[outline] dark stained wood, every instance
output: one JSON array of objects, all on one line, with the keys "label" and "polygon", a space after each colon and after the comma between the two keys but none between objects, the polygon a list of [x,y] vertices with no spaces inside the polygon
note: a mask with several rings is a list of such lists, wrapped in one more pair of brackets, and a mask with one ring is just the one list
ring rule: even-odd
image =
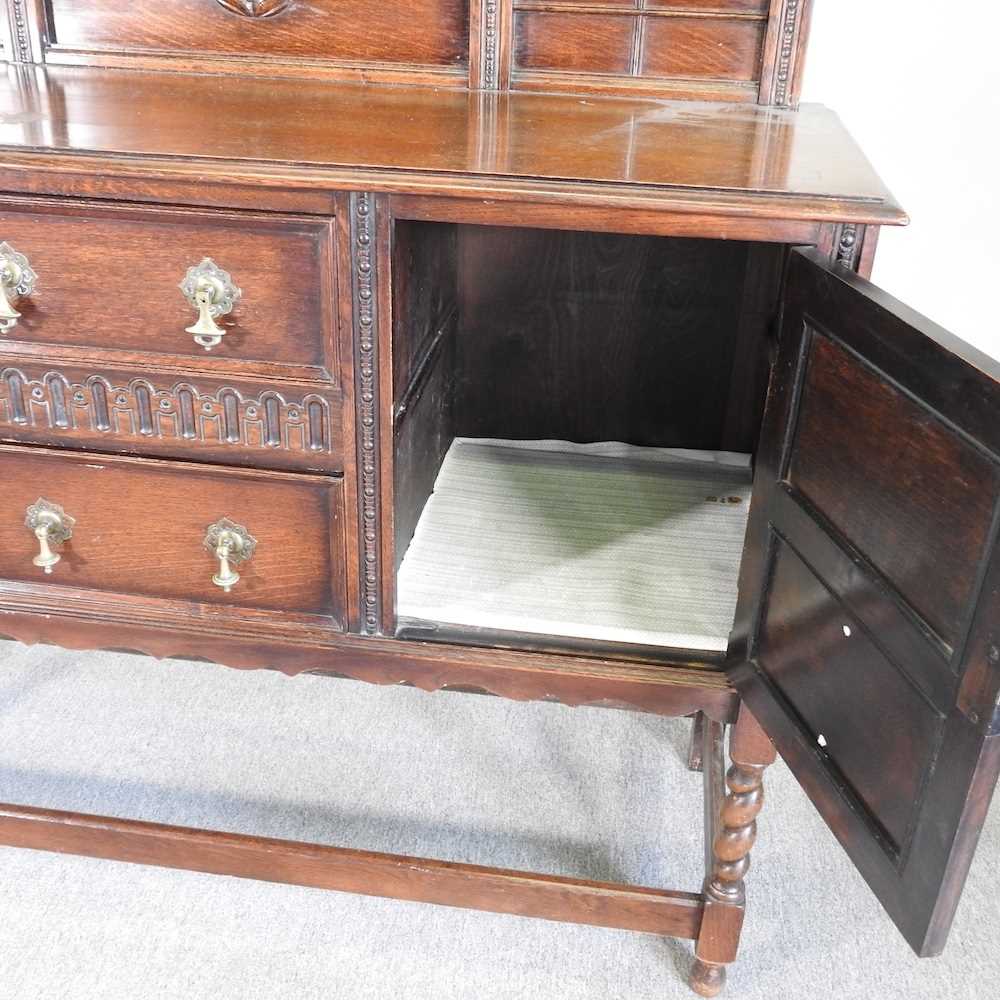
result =
[{"label": "dark stained wood", "polygon": [[777,247],[758,244],[748,247],[747,265],[734,347],[726,413],[721,440],[725,449],[742,453],[753,453],[757,447],[777,336],[777,323],[788,251],[786,246]]},{"label": "dark stained wood", "polygon": [[457,288],[457,230],[454,226],[419,223],[397,223],[395,227],[393,267],[394,325],[392,344],[393,390],[393,498],[394,566],[398,569],[453,437],[455,353],[459,306]]},{"label": "dark stained wood", "polygon": [[126,6],[111,0],[48,0],[51,13],[50,59],[66,51],[161,53],[238,56],[278,62],[293,61],[403,64],[417,66],[464,67],[467,60],[468,30],[468,3],[464,0],[316,0],[293,4],[271,17],[246,19],[209,0],[131,0]]},{"label": "dark stained wood", "polygon": [[768,675],[814,739],[821,742],[837,770],[850,785],[898,854],[905,846],[914,817],[921,804],[921,790],[941,735],[942,719],[931,702],[882,653],[863,625],[829,594],[829,590],[788,544],[777,540],[769,591],[769,608],[757,637],[757,656],[767,667]]},{"label": "dark stained wood", "polygon": [[726,981],[725,966],[736,958],[746,906],[745,879],[750,863],[749,855],[756,838],[756,818],[764,804],[763,772],[775,759],[775,749],[745,705],[742,705],[730,739],[730,753],[733,763],[723,779],[723,745],[721,729],[714,723],[707,723],[703,736],[703,755],[705,762],[706,860],[705,911],[695,950],[695,959],[689,979],[690,987],[701,996],[712,997],[722,991]]},{"label": "dark stained wood", "polygon": [[535,653],[340,635],[287,614],[277,616],[242,608],[236,613],[192,620],[189,605],[150,602],[119,595],[111,599],[66,588],[0,582],[0,635],[29,644],[46,643],[81,649],[122,648],[162,658],[204,659],[241,669],[276,669],[290,676],[305,672],[326,674],[379,684],[408,684],[427,691],[447,690],[480,691],[518,701],[553,700],[566,704],[623,708],[674,717],[701,711],[718,722],[734,720],[738,700],[722,673],[701,668],[697,663],[652,666],[591,657]]},{"label": "dark stained wood", "polygon": [[282,840],[19,806],[0,805],[0,842],[9,845],[306,886],[554,920],[626,929],[683,938],[696,938],[701,920],[702,902],[697,894],[628,886]]},{"label": "dark stained wood", "polygon": [[[744,698],[906,939],[923,956],[941,951],[1000,765],[993,725],[1000,673],[983,667],[994,653],[1000,555],[997,544],[1000,366],[877,290],[861,278],[815,251],[792,253],[779,356],[756,464],[755,493],[741,578],[731,675]],[[932,596],[917,572],[905,577],[902,591],[887,574],[887,560],[913,559],[940,587]],[[909,531],[914,518],[924,523],[889,550],[866,526],[881,518],[885,532]],[[822,512],[841,510],[841,490],[852,491],[850,518],[843,514],[843,532]],[[812,468],[809,497],[795,491],[796,469]],[[947,618],[948,649],[922,615]],[[887,476],[869,461],[875,453],[896,474]],[[829,455],[846,464],[820,474]],[[915,594],[926,600],[920,615],[910,606]],[[939,547],[941,535],[949,539],[950,553]]]},{"label": "dark stained wood", "polygon": [[[5,485],[0,500],[0,580],[44,584],[57,592],[64,587],[187,602],[194,608],[201,605],[255,608],[314,616],[329,627],[340,628],[344,620],[343,494],[339,480],[57,452],[0,446]],[[245,526],[258,542],[254,556],[238,568],[242,578],[228,595],[211,581],[219,562],[203,545],[208,526],[224,517]],[[39,544],[25,524],[25,510],[41,496],[59,505],[77,521],[72,538],[61,547],[62,560],[49,576],[31,563]]]},{"label": "dark stained wood", "polygon": [[[0,235],[27,258],[38,275],[37,292],[18,303],[22,317],[15,328],[0,338],[0,350],[17,353],[22,344],[77,348],[76,357],[99,355],[105,363],[142,354],[149,363],[247,375],[282,375],[328,383],[337,378],[339,363],[336,356],[334,262],[329,223],[310,218],[252,213],[230,213],[4,199],[0,201]],[[198,317],[178,287],[188,269],[207,257],[229,272],[244,294],[231,313],[218,321],[227,333],[221,344],[206,352],[186,330]]]},{"label": "dark stained wood", "polygon": [[[701,895],[629,887],[0,805],[3,843],[695,938],[694,990],[714,996],[738,947],[764,770],[779,748],[907,939],[923,954],[942,947],[1000,766],[1000,482],[1000,368],[866,285],[880,226],[907,220],[832,113],[797,105],[812,4],[803,0],[187,0],[8,1],[3,56],[14,61],[0,84],[0,237],[28,254],[41,278],[19,325],[0,340],[0,636],[83,649],[120,648],[256,668],[696,717],[705,769],[706,881]],[[395,627],[394,574],[454,434],[578,439],[757,452],[757,478],[733,645],[728,655],[549,642],[514,634],[417,635]],[[182,331],[193,319],[175,285],[206,254],[231,271],[245,292],[224,347],[207,356]],[[248,525],[260,545],[229,596],[210,583],[216,560],[201,545],[207,523],[225,515]],[[51,577],[32,565],[36,542],[22,516],[39,494],[64,505],[78,522]],[[778,315],[785,319],[765,429],[757,447]],[[723,724],[734,722],[729,772],[723,777]],[[808,260],[788,247],[816,245]]]},{"label": "dark stained wood", "polygon": [[568,228],[589,232],[609,232],[746,241],[772,242],[782,244],[817,245],[822,237],[822,224],[802,221],[746,218],[732,215],[638,210],[620,206],[599,208],[578,206],[569,213],[565,207],[535,202],[518,202],[515,208],[504,202],[471,200],[452,198],[398,195],[389,197],[394,218],[417,220],[564,230]]},{"label": "dark stained wood", "polygon": [[817,332],[809,337],[807,367],[797,411],[797,427],[784,479],[890,582],[903,600],[952,648],[956,642],[976,579],[968,571],[978,563],[989,533],[998,484],[998,466],[938,419],[933,411],[908,397],[882,374],[863,365],[839,343]]},{"label": "dark stained wood", "polygon": [[128,368],[97,362],[70,365],[58,359],[69,351],[3,351],[7,346],[0,336],[0,441],[80,448],[97,451],[215,461],[223,464],[308,471],[336,472],[343,468],[342,399],[337,387],[325,388],[314,383],[220,378],[218,374],[150,366],[134,355]]},{"label": "dark stained wood", "polygon": [[611,236],[536,230],[462,228],[459,236],[461,327],[458,340],[455,433],[462,436],[583,441],[614,440],[649,446],[718,449],[726,447],[723,433],[749,247],[740,243]]},{"label": "dark stained wood", "polygon": [[[634,207],[697,210],[785,220],[855,220],[899,224],[906,219],[834,115],[813,104],[794,114],[772,114],[765,109],[632,99],[591,101],[560,95],[515,94],[479,100],[453,91],[111,71],[51,67],[29,88],[17,74],[0,81],[0,105],[12,109],[0,126],[0,143],[5,149],[0,179],[8,190],[17,190],[18,170],[79,172],[81,160],[56,154],[88,151],[92,170],[107,176],[138,172],[142,177],[198,176],[207,187],[211,180],[253,180],[282,187],[315,187],[531,200],[561,199],[566,203],[620,204],[624,194]],[[309,114],[288,115],[288,107],[309,107]],[[50,123],[43,132],[33,126],[40,115]]]}]

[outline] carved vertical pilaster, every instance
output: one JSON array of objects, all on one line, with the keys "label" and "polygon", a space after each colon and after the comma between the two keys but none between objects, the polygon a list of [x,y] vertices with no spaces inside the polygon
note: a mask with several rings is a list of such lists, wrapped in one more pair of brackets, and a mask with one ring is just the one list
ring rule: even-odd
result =
[{"label": "carved vertical pilaster", "polygon": [[795,107],[798,102],[798,86],[808,31],[809,11],[811,0],[772,0],[769,25],[762,64],[760,103],[783,107]]},{"label": "carved vertical pilaster", "polygon": [[854,270],[856,267],[860,245],[858,225],[853,223],[847,223],[839,227],[835,250],[835,262]]},{"label": "carved vertical pilaster", "polygon": [[4,40],[5,53],[9,52],[6,57],[11,61],[17,63],[33,63],[42,61],[41,43],[41,10],[36,0],[5,0],[6,9],[7,31]]},{"label": "carved vertical pilaster", "polygon": [[356,427],[360,571],[361,633],[371,635],[379,634],[381,623],[380,581],[380,499],[378,326],[375,197],[371,193],[360,192],[351,194],[350,208],[351,214],[352,285],[355,373]]},{"label": "carved vertical pilaster", "polygon": [[509,38],[512,21],[512,0],[474,0],[470,28],[470,86],[474,89],[492,91],[509,89]]}]

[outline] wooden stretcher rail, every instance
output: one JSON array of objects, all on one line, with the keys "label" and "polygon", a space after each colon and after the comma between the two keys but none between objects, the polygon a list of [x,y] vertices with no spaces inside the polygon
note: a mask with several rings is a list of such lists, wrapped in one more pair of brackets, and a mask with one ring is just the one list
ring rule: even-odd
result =
[{"label": "wooden stretcher rail", "polygon": [[20,847],[363,894],[694,939],[699,935],[703,906],[700,894],[627,886],[282,840],[21,806],[0,804],[0,844]]}]

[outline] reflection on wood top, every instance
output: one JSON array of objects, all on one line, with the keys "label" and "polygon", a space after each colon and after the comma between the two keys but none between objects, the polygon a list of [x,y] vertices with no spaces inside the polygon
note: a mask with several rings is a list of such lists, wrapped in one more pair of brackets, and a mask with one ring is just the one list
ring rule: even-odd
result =
[{"label": "reflection on wood top", "polygon": [[796,111],[740,105],[520,93],[490,94],[453,90],[74,68],[10,69],[0,85],[0,165],[4,187],[16,189],[17,169],[64,169],[81,154],[99,158],[101,172],[147,170],[320,186],[529,200],[536,195],[614,202],[624,196],[640,197],[649,208],[711,210],[718,205],[772,217],[901,223],[907,220],[835,114],[821,105],[805,105]]}]

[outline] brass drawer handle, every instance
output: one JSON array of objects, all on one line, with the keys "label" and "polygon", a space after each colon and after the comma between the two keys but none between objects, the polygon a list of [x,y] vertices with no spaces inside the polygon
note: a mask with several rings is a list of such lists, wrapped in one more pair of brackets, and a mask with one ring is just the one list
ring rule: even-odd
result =
[{"label": "brass drawer handle", "polygon": [[195,341],[207,351],[221,343],[226,331],[214,321],[219,317],[230,313],[243,294],[233,281],[229,273],[221,268],[210,258],[205,257],[198,265],[189,268],[179,287],[191,305],[198,310],[198,320],[185,331],[193,335]]},{"label": "brass drawer handle", "polygon": [[61,545],[72,537],[75,519],[67,514],[59,505],[52,503],[40,497],[35,503],[27,508],[25,524],[34,534],[40,546],[39,554],[32,560],[34,565],[43,569],[46,574],[51,574],[54,566],[61,560],[61,556],[52,550],[52,546]]},{"label": "brass drawer handle", "polygon": [[256,539],[250,535],[246,528],[225,517],[208,527],[204,542],[205,548],[212,552],[219,561],[219,569],[212,579],[213,583],[220,587],[228,594],[240,578],[240,574],[233,569],[233,564],[238,564],[251,558],[257,545]]},{"label": "brass drawer handle", "polygon": [[18,252],[6,242],[0,242],[0,332],[8,332],[16,326],[21,314],[13,308],[12,300],[32,294],[38,276],[31,267],[26,256]]}]

